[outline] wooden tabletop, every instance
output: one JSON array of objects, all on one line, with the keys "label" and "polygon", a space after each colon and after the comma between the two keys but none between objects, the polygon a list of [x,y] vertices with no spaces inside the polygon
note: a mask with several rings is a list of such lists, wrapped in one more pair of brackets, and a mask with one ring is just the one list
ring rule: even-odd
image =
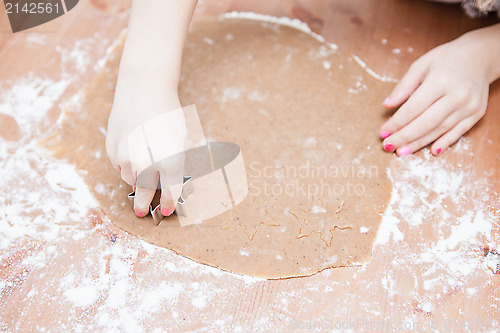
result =
[{"label": "wooden tabletop", "polygon": [[[493,226],[480,252],[477,248],[458,250],[468,237],[460,238],[459,244],[427,260],[422,245],[429,239],[437,245],[449,228],[438,222],[446,220],[435,207],[427,211],[430,217],[417,226],[403,221],[398,226],[404,239],[392,238],[375,246],[372,262],[364,266],[333,269],[305,278],[266,281],[237,276],[184,259],[167,250],[154,247],[119,229],[103,216],[97,207],[84,207],[79,211],[63,211],[63,218],[50,209],[34,209],[36,200],[42,200],[52,188],[32,181],[25,204],[27,215],[14,211],[22,177],[34,177],[37,173],[51,184],[46,164],[27,159],[27,170],[17,181],[6,180],[3,203],[6,208],[0,215],[0,328],[6,331],[118,331],[133,332],[163,330],[281,331],[335,329],[347,331],[376,331],[414,328],[459,331],[487,331],[500,315],[500,248],[498,215],[500,204],[500,86],[498,82],[492,85],[487,114],[450,153],[442,156],[439,170],[446,170],[447,163],[453,167],[447,176],[466,175],[461,190],[469,201],[452,209],[447,219],[460,223],[465,210],[482,214]],[[99,70],[99,64],[127,24],[130,1],[108,0],[83,1],[66,15],[39,27],[15,34],[11,34],[4,8],[0,6],[0,135],[7,154],[0,158],[5,170],[10,170],[7,161],[30,145],[31,139],[41,139],[52,132],[64,106]],[[378,75],[400,79],[411,63],[431,48],[451,40],[470,30],[498,22],[496,15],[478,19],[468,18],[459,6],[412,0],[289,0],[204,0],[197,5],[194,20],[231,11],[247,11],[301,19],[328,41],[337,44],[341,52],[358,57]],[[6,116],[7,105],[19,106],[24,95],[15,95],[21,87],[41,87],[37,93],[25,96],[33,101],[48,94],[47,90],[58,83],[66,87],[49,99],[52,104],[43,119],[37,121],[16,115]],[[64,189],[66,194],[56,196],[61,203],[76,198],[74,189]],[[402,162],[394,156],[393,171],[413,167],[400,164],[419,161]],[[429,165],[436,165],[428,154],[420,153],[416,156]],[[25,103],[36,115],[38,103]],[[451,254],[450,261],[433,261]],[[402,185],[409,180],[402,175],[398,178]],[[55,231],[50,238],[44,230]],[[26,131],[25,123],[35,126]]]}]

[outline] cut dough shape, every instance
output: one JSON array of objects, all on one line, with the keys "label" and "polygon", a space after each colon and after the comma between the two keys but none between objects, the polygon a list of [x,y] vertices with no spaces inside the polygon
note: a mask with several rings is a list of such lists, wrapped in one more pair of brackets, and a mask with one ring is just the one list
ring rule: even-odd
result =
[{"label": "cut dough shape", "polygon": [[180,87],[180,98],[183,105],[196,104],[207,141],[234,142],[240,146],[245,161],[249,191],[245,200],[235,208],[200,224],[181,227],[175,217],[167,217],[156,227],[150,216],[141,219],[136,217],[127,200],[130,187],[123,182],[106,157],[103,133],[112,104],[122,46],[118,46],[103,69],[86,89],[83,106],[66,109],[66,117],[59,131],[45,142],[58,157],[67,159],[85,172],[86,181],[104,212],[116,225],[151,243],[168,248],[195,261],[236,273],[269,278],[283,278],[310,275],[327,268],[362,264],[369,261],[373,243],[382,214],[390,198],[391,185],[385,173],[392,155],[381,151],[378,129],[386,117],[380,102],[390,92],[392,85],[373,78],[351,58],[297,29],[273,23],[234,18],[220,18],[195,22],[191,27],[185,47]]}]

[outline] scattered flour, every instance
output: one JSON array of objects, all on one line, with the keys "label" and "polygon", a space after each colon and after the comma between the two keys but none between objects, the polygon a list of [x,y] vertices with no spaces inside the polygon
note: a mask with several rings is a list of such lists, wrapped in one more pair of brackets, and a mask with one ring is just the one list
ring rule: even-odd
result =
[{"label": "scattered flour", "polygon": [[[397,173],[393,172],[389,175],[393,184],[392,198],[388,208],[384,214],[376,239],[376,248],[382,248],[391,241],[400,248],[405,248],[404,252],[395,254],[394,260],[397,265],[391,267],[391,274],[396,274],[400,271],[413,271],[416,285],[422,284],[428,295],[421,305],[423,311],[430,312],[433,304],[442,299],[443,295],[466,285],[468,281],[480,274],[492,275],[496,271],[489,266],[488,254],[483,256],[484,248],[492,249],[497,252],[500,247],[500,241],[493,231],[498,228],[499,214],[491,210],[487,203],[490,198],[489,187],[485,180],[470,181],[473,177],[473,170],[467,165],[452,166],[443,159],[435,158],[426,148],[420,153],[397,160]],[[468,139],[463,138],[451,149],[465,160],[474,155],[469,150],[470,143]],[[493,259],[500,265],[500,257]]]},{"label": "scattered flour", "polygon": [[31,73],[13,82],[9,81],[0,83],[0,112],[11,116],[16,120],[20,127],[22,135],[28,139],[32,137],[41,135],[40,127],[44,125],[48,125],[47,113],[59,99],[67,88],[70,82],[69,78],[64,78],[58,81],[52,79],[36,77]]},{"label": "scattered flour", "polygon": [[230,100],[234,100],[238,99],[241,95],[242,94],[240,89],[236,87],[229,87],[225,88],[220,99],[222,103],[225,103]]},{"label": "scattered flour", "polygon": [[360,228],[360,233],[367,233],[371,228],[372,227],[368,228],[363,226],[361,227]]},{"label": "scattered flour", "polygon": [[97,299],[98,295],[95,289],[91,286],[81,286],[75,288],[64,290],[64,296],[74,304],[79,307],[84,307],[92,305],[95,301]]},{"label": "scattered flour", "polygon": [[390,77],[384,76],[382,76],[376,73],[366,65],[366,63],[361,60],[358,56],[354,55],[352,55],[353,60],[361,66],[368,74],[377,79],[384,82],[398,82],[398,80]]},{"label": "scattered flour", "polygon": [[235,18],[256,20],[259,21],[273,23],[294,28],[310,35],[319,41],[327,44],[331,49],[336,50],[338,49],[337,45],[329,43],[326,43],[324,38],[320,35],[314,33],[306,23],[300,20],[295,18],[283,17],[277,17],[269,15],[264,15],[251,12],[231,12],[220,15],[224,18]]},{"label": "scattered flour", "polygon": [[[265,297],[264,288],[273,288],[273,284],[262,279],[235,275],[182,258],[168,250],[151,245],[118,229],[105,217],[97,224],[94,210],[97,204],[84,183],[80,173],[70,165],[42,157],[30,138],[18,143],[0,142],[0,178],[4,180],[4,195],[0,197],[0,261],[5,269],[13,269],[23,273],[16,276],[6,274],[0,275],[0,305],[10,301],[9,294],[19,292],[18,285],[28,288],[20,302],[16,320],[20,323],[28,319],[27,315],[46,310],[45,305],[54,302],[67,305],[68,312],[51,314],[60,321],[53,326],[66,331],[112,331],[135,332],[162,331],[155,325],[167,322],[172,327],[183,327],[183,322],[196,322],[207,331],[230,327],[235,331],[246,331],[247,327],[237,324],[246,321],[246,310],[225,308],[228,295],[236,295],[243,303],[250,293]],[[491,233],[499,219],[486,205],[489,195],[486,183],[467,183],[472,171],[465,167],[457,168],[445,164],[425,150],[420,154],[399,160],[399,171],[389,175],[393,182],[393,195],[377,234],[375,252],[384,250],[388,244],[395,243],[405,251],[390,254],[390,259],[361,287],[370,290],[382,287],[387,293],[387,307],[395,308],[394,297],[416,299],[415,308],[428,314],[435,310],[442,299],[458,288],[463,287],[468,297],[475,297],[483,289],[467,285],[470,278],[478,274],[496,274],[500,273],[499,242]],[[67,76],[58,81],[28,76],[8,84],[11,88],[0,90],[0,111],[13,116],[20,125],[24,138],[39,137],[39,128],[51,108],[58,106],[59,99],[73,81]],[[252,323],[254,330],[269,331],[275,326],[274,315],[281,323],[289,323],[300,309],[310,307],[313,301],[308,294],[319,290],[329,294],[340,285],[351,286],[367,267],[360,267],[351,279],[333,280],[329,270],[302,281],[303,288],[283,283],[273,294],[273,298],[245,305],[262,309]],[[354,303],[361,304],[356,310],[380,316],[380,301],[358,301],[355,294],[348,294],[337,300],[336,311],[344,317]],[[71,50],[58,49],[70,65],[82,69],[91,65],[85,55],[91,42],[82,40]],[[306,24],[296,20],[246,13],[229,13],[225,17],[244,17],[288,25],[322,39],[310,31]],[[400,290],[398,277],[408,274],[414,281],[414,289]],[[0,307],[0,330],[10,324],[12,314]],[[463,139],[452,149],[463,155],[469,154],[469,141]],[[423,226],[429,225],[429,213],[437,218],[432,233],[422,237]],[[230,99],[243,94],[236,88],[227,88],[222,97]],[[383,81],[395,81],[375,74],[357,57],[352,58],[376,78]],[[480,188],[484,194],[472,202],[468,200],[470,193],[479,194],[470,187]],[[484,244],[491,250],[482,259],[476,255],[478,250]],[[249,99],[263,99],[262,92],[248,94]],[[331,315],[330,303],[325,303],[322,314]],[[202,314],[205,309],[218,319],[214,321]],[[33,36],[31,43],[43,43],[43,37]],[[324,213],[323,207],[314,206],[314,213]],[[464,206],[458,216],[451,210]],[[105,184],[98,184],[96,190],[105,191]],[[74,262],[73,253],[84,259]],[[360,233],[369,232],[368,228],[360,227]],[[38,331],[52,330],[39,325]],[[413,313],[406,321],[410,322],[416,317]],[[177,309],[192,309],[183,313]],[[240,255],[250,255],[242,250]],[[102,67],[104,59],[97,63]]]},{"label": "scattered flour", "polygon": [[313,206],[311,209],[312,213],[318,214],[319,213],[325,213],[327,212],[326,209],[320,206]]}]

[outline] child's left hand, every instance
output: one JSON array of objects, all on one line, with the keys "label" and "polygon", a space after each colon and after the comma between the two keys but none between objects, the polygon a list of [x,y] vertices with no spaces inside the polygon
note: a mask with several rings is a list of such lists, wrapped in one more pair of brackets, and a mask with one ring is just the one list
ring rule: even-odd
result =
[{"label": "child's left hand", "polygon": [[383,145],[386,151],[395,151],[400,156],[405,156],[416,151],[432,142],[431,152],[436,156],[455,142],[481,119],[485,113],[488,99],[489,85],[500,76],[500,23],[494,26],[470,32],[453,41],[435,48],[414,62],[388,98],[384,102],[385,108],[394,108],[401,106],[397,112],[381,128],[380,136],[384,138]]}]

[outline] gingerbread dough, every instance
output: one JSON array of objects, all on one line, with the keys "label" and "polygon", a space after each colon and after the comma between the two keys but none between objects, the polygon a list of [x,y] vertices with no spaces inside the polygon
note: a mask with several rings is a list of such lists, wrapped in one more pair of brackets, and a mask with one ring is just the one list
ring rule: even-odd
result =
[{"label": "gingerbread dough", "polygon": [[168,248],[187,258],[232,272],[268,278],[282,278],[310,275],[327,268],[355,265],[369,261],[373,243],[383,212],[390,197],[391,185],[385,173],[391,156],[381,150],[378,129],[386,117],[380,103],[393,86],[370,76],[351,58],[299,30],[283,25],[246,19],[222,18],[196,22],[192,25],[185,48],[179,96],[183,105],[196,104],[207,140],[233,142],[241,147],[246,169],[249,192],[245,200],[235,208],[200,224],[181,227],[175,216],[167,218],[155,227],[150,216],[141,219],[136,217],[126,198],[130,188],[113,168],[106,156],[104,144],[108,115],[112,104],[122,46],[117,47],[104,68],[86,89],[82,105],[67,108],[65,119],[59,131],[45,143],[57,157],[66,159],[86,172],[86,181],[106,215],[121,228],[151,243]]}]

